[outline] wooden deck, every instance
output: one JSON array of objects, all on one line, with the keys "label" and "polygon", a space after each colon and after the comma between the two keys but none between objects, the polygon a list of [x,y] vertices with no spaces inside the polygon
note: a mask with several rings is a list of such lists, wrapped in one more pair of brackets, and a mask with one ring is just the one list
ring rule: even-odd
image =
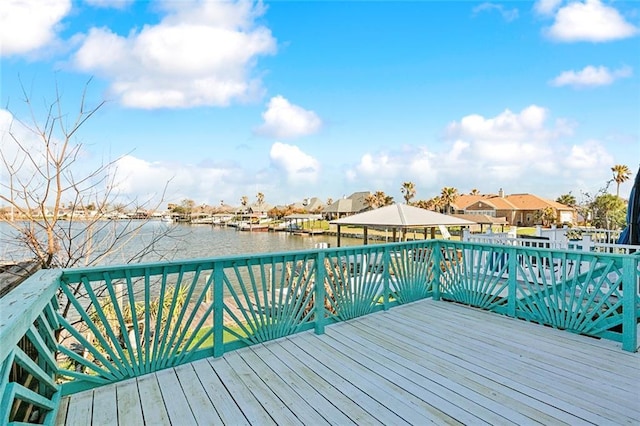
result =
[{"label": "wooden deck", "polygon": [[310,424],[385,424],[540,424],[640,424],[640,354],[623,352],[618,344],[577,335],[450,303],[426,300],[327,327],[324,336],[308,332],[230,353],[219,359],[212,358],[74,395],[63,400],[57,423],[72,425],[135,424],[159,425],[224,424]]}]

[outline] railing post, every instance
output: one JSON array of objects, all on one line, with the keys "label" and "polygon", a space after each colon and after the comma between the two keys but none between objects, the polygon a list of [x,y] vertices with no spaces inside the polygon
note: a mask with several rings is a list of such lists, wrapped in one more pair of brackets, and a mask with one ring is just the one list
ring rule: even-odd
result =
[{"label": "railing post", "polygon": [[433,291],[433,295],[432,296],[433,300],[440,300],[440,295],[441,265],[442,260],[441,251],[441,247],[439,242],[434,242],[436,243],[432,243],[433,257],[433,261],[432,265],[433,271],[432,277],[433,277],[432,287]]},{"label": "railing post", "polygon": [[316,270],[314,288],[314,306],[315,328],[315,334],[323,334],[325,326],[325,312],[324,303],[326,295],[325,294],[325,287],[324,283],[325,279],[325,254],[323,250],[319,250],[317,253],[316,262]]},{"label": "railing post", "polygon": [[389,308],[390,280],[390,251],[388,247],[385,247],[383,251],[383,306],[384,310],[388,310]]},{"label": "railing post", "polygon": [[517,261],[516,248],[507,248],[506,250],[508,254],[508,297],[507,314],[512,317],[516,316],[517,285]]},{"label": "railing post", "polygon": [[629,256],[623,259],[623,280],[622,285],[623,289],[623,318],[622,329],[623,333],[622,340],[622,349],[626,351],[634,352],[638,349],[637,328],[636,301],[638,289],[637,265],[638,259],[631,256]]},{"label": "railing post", "polygon": [[221,357],[224,353],[224,338],[223,340],[224,329],[224,270],[221,262],[214,263],[213,301],[214,305],[213,316],[213,325],[214,329],[213,336],[214,340],[213,349],[213,353],[214,357]]}]

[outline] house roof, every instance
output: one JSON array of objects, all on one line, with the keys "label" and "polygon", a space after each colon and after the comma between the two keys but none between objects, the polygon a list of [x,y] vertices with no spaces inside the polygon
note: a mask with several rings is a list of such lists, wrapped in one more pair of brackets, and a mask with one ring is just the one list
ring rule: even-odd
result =
[{"label": "house roof", "polygon": [[459,210],[463,210],[465,209],[479,200],[491,197],[487,195],[480,195],[460,194],[456,199],[454,203],[453,202],[451,206]]},{"label": "house roof", "polygon": [[317,197],[313,197],[308,200],[308,203],[306,207],[307,211],[316,211],[320,209],[324,209],[325,207],[326,206],[324,202]]},{"label": "house roof", "polygon": [[497,195],[459,195],[453,206],[459,210],[464,210],[476,206],[480,203],[482,203],[496,210],[541,210],[547,207],[551,207],[560,210],[572,210],[572,208],[551,200],[548,200],[533,194],[524,193],[526,194],[515,194],[507,195],[502,197]]},{"label": "house roof", "polygon": [[530,194],[512,194],[507,197],[508,201],[514,205],[517,209],[524,210],[540,210],[549,207],[559,210],[573,210],[572,208],[554,201],[545,199],[536,195]]},{"label": "house roof", "polygon": [[330,223],[340,225],[350,225],[373,226],[402,228],[417,227],[426,227],[443,225],[446,226],[469,226],[475,224],[475,222],[458,218],[454,216],[441,214],[436,212],[404,204],[394,204],[332,221]]},{"label": "house roof", "polygon": [[[485,205],[491,207],[496,210],[517,210],[518,208],[507,199],[497,196],[493,197],[479,200],[466,207],[465,210],[477,206],[482,209]],[[484,206],[480,206],[481,203]]]},{"label": "house roof", "polygon": [[364,192],[356,192],[352,194],[348,197],[339,199],[330,205],[324,208],[323,212],[332,213],[358,213],[369,207],[365,201],[365,198],[371,193],[363,191]]},{"label": "house roof", "polygon": [[452,216],[462,219],[470,220],[478,224],[502,225],[506,225],[509,223],[505,217],[493,217],[488,215],[478,214],[453,214]]},{"label": "house roof", "polygon": [[304,210],[309,212],[321,210],[324,210],[325,206],[322,200],[317,197],[311,197],[299,202],[297,202],[291,205],[294,209],[299,210]]}]

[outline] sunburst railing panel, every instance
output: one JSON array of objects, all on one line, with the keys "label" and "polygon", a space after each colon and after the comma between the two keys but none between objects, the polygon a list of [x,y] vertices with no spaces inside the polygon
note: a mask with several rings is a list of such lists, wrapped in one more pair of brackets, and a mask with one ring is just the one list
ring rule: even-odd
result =
[{"label": "sunburst railing panel", "polygon": [[214,263],[210,261],[194,262],[179,264],[129,265],[125,267],[110,267],[71,271],[64,275],[60,286],[65,313],[58,316],[64,330],[60,337],[60,352],[65,358],[58,373],[69,381],[65,386],[65,392],[125,379],[183,363],[195,357],[203,350],[208,354],[213,343],[212,296]]},{"label": "sunburst railing panel", "polygon": [[224,289],[224,328],[226,332],[247,344],[253,344],[282,337],[312,327],[314,319],[314,287],[316,279],[317,259],[313,253],[302,252],[298,254],[267,256],[244,259],[238,259],[224,263],[222,276]]}]

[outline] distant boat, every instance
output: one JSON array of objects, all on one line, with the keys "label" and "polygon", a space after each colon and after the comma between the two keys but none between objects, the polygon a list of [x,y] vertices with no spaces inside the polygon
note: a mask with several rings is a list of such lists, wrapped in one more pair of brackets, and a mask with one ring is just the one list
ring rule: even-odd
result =
[{"label": "distant boat", "polygon": [[191,224],[215,224],[216,222],[214,218],[212,217],[205,217],[201,218],[193,219],[191,221]]},{"label": "distant boat", "polygon": [[265,232],[269,230],[269,224],[258,224],[242,223],[238,226],[238,230],[243,231],[261,232]]},{"label": "distant boat", "polygon": [[173,218],[170,216],[162,216],[161,220],[162,222],[171,223],[173,222]]}]

